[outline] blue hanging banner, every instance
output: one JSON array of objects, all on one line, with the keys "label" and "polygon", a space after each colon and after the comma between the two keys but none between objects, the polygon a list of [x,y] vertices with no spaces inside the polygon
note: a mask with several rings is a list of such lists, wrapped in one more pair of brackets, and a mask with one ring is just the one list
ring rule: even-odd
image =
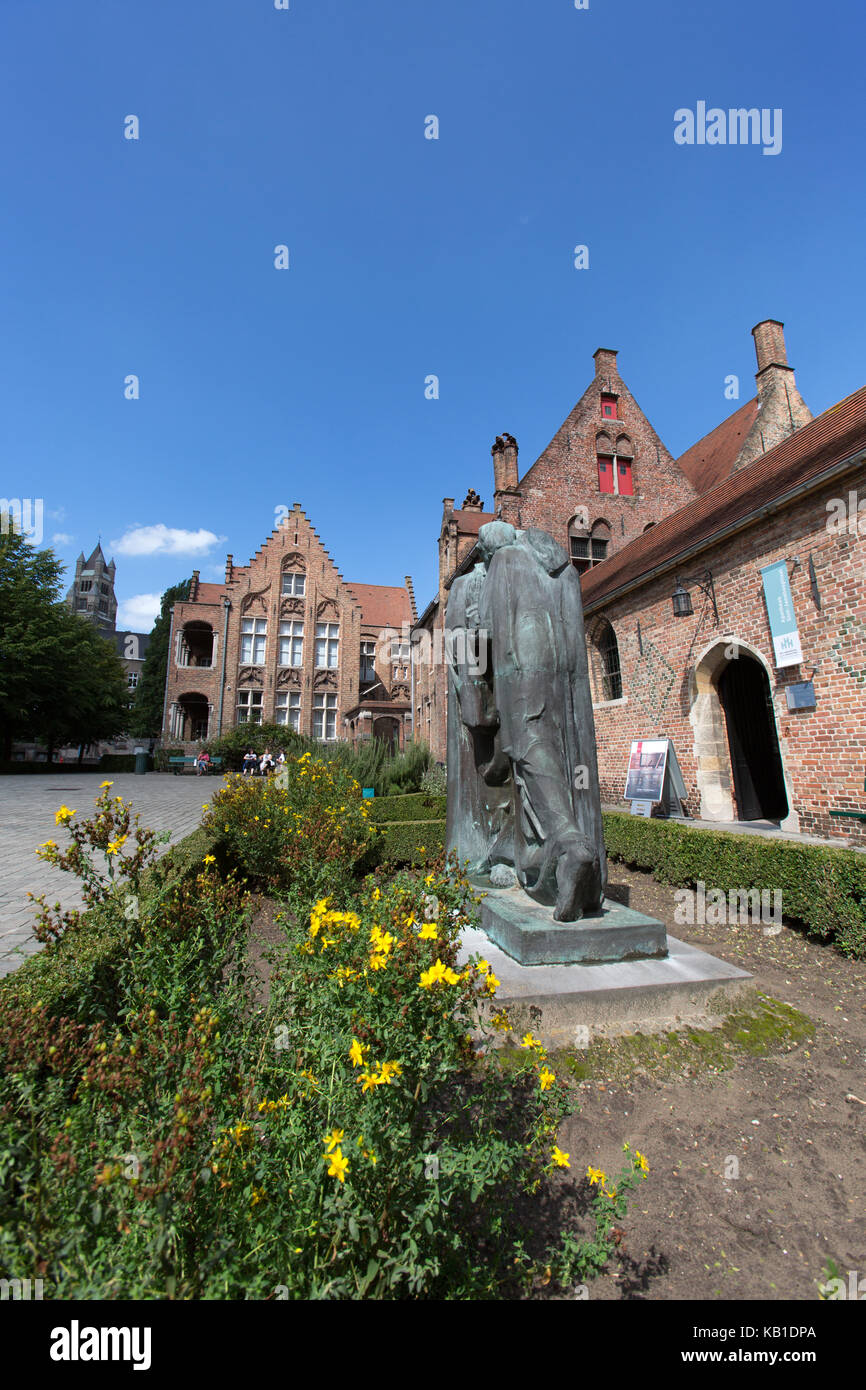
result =
[{"label": "blue hanging banner", "polygon": [[777,669],[800,664],[803,658],[788,575],[787,561],[781,560],[761,570],[765,599],[774,649],[775,664]]}]

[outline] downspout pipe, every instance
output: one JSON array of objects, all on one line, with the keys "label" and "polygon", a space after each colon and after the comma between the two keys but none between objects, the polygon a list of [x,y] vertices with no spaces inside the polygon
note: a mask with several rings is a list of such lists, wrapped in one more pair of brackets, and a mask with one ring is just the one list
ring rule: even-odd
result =
[{"label": "downspout pipe", "polygon": [[223,640],[221,658],[220,690],[217,723],[217,738],[221,737],[225,681],[227,646],[227,637],[228,617],[231,606],[231,600],[224,596],[223,602],[224,608],[224,619]]}]

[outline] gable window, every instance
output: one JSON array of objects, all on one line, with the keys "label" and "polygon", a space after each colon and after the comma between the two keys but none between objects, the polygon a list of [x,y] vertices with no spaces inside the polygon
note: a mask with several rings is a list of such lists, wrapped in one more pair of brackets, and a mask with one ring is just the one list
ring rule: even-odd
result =
[{"label": "gable window", "polygon": [[280,666],[300,667],[303,663],[303,641],[304,623],[299,621],[284,621],[279,624],[279,649],[278,662]]},{"label": "gable window", "polygon": [[338,649],[339,645],[339,624],[320,623],[316,625],[315,664],[316,668],[336,668],[339,663]]},{"label": "gable window", "polygon": [[279,725],[286,725],[298,733],[300,729],[301,697],[300,693],[294,692],[283,692],[276,695],[275,722]]},{"label": "gable window", "polygon": [[614,483],[614,461],[612,458],[599,455],[597,459],[599,483],[599,492],[612,494],[615,490]]},{"label": "gable window", "polygon": [[618,418],[617,407],[617,397],[609,393],[602,393],[601,398],[601,413],[603,418],[614,419]]},{"label": "gable window", "polygon": [[262,711],[263,694],[262,690],[242,690],[238,692],[237,715],[237,723],[262,723]]},{"label": "gable window", "polygon": [[320,693],[315,695],[313,701],[313,737],[318,740],[329,741],[336,739],[336,715],[337,697],[333,694]]},{"label": "gable window", "polygon": [[634,495],[632,471],[632,464],[630,459],[616,458],[616,490],[619,495],[630,496]]},{"label": "gable window", "polygon": [[283,573],[282,578],[282,594],[285,596],[293,596],[300,597],[305,595],[305,579],[306,577],[304,573]]},{"label": "gable window", "polygon": [[257,619],[248,618],[242,619],[241,628],[241,664],[264,665],[265,658],[267,623],[266,619]]}]

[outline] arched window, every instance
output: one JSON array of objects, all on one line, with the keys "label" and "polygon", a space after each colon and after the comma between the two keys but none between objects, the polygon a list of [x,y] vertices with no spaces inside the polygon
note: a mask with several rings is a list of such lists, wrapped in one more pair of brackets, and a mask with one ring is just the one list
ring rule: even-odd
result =
[{"label": "arched window", "polygon": [[621,699],[623,693],[619,651],[615,632],[609,621],[603,617],[598,619],[589,635],[590,645],[590,658],[597,698],[600,702]]},{"label": "arched window", "polygon": [[596,520],[589,529],[584,523],[585,518],[575,516],[569,526],[569,549],[571,561],[579,574],[608,558],[611,533],[609,524],[603,519]]}]

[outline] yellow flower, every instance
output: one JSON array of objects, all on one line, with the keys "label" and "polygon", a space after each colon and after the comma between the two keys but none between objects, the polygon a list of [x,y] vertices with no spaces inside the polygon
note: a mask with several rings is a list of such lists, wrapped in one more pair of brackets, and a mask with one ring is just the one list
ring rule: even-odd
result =
[{"label": "yellow flower", "polygon": [[587,1177],[592,1185],[603,1185],[606,1181],[606,1175],[603,1170],[594,1168],[591,1165],[587,1170]]},{"label": "yellow flower", "polygon": [[[48,840],[41,845],[39,849],[57,849],[57,843],[52,840]],[[36,850],[37,854],[40,851]]]},{"label": "yellow flower", "polygon": [[434,881],[434,875],[431,873],[424,878],[425,885],[430,886]]},{"label": "yellow flower", "polygon": [[254,1188],[252,1194],[250,1205],[253,1207],[263,1200],[265,1193],[264,1188]]},{"label": "yellow flower", "polygon": [[539,1077],[541,1090],[544,1091],[552,1086],[556,1078],[554,1073],[545,1066],[540,1073]]},{"label": "yellow flower", "polygon": [[60,809],[56,812],[55,819],[55,824],[66,824],[76,812],[63,804]]},{"label": "yellow flower", "polygon": [[366,1093],[368,1090],[372,1090],[376,1085],[380,1084],[378,1077],[368,1070],[362,1076],[358,1078],[358,1082],[362,1084],[362,1093]]},{"label": "yellow flower", "polygon": [[328,1176],[336,1177],[342,1185],[345,1180],[345,1175],[348,1170],[348,1161],[343,1155],[341,1150],[338,1146],[332,1153],[323,1156],[325,1162],[329,1163],[328,1172]]},{"label": "yellow flower", "polygon": [[374,888],[372,896],[374,901],[379,901],[381,897],[381,891],[378,887]]},{"label": "yellow flower", "polygon": [[362,1064],[364,1059],[363,1054],[364,1050],[356,1038],[354,1039],[349,1051],[349,1056],[353,1066],[354,1067]]},{"label": "yellow flower", "polygon": [[495,993],[500,984],[500,982],[493,972],[491,970],[485,980],[485,986],[489,995],[492,997]]},{"label": "yellow flower", "polygon": [[423,940],[428,939],[438,939],[438,934],[435,923],[427,923],[420,929],[419,938]]},{"label": "yellow flower", "polygon": [[523,1038],[520,1044],[521,1048],[532,1049],[541,1046],[539,1040],[535,1039],[531,1033],[527,1033]]},{"label": "yellow flower", "polygon": [[108,788],[113,785],[113,781],[106,781],[100,784],[100,789]]},{"label": "yellow flower", "polygon": [[392,1077],[401,1075],[402,1068],[400,1063],[394,1061],[390,1062],[386,1061],[381,1064],[379,1076],[377,1079],[378,1084],[391,1084]]},{"label": "yellow flower", "polygon": [[646,1157],[639,1152],[641,1151],[635,1151],[635,1157],[640,1168],[645,1174],[649,1174],[649,1166]]},{"label": "yellow flower", "polygon": [[216,857],[209,854],[204,857],[203,863],[206,865],[216,862]]},{"label": "yellow flower", "polygon": [[611,1199],[615,1199],[617,1194],[617,1190],[615,1186],[610,1189],[611,1190],[604,1189],[605,1195]]},{"label": "yellow flower", "polygon": [[558,1167],[570,1168],[570,1156],[568,1152],[561,1151],[558,1146],[554,1146],[552,1157],[553,1161]]},{"label": "yellow flower", "polygon": [[334,1128],[323,1140],[326,1146],[327,1152],[329,1153],[340,1145],[344,1137],[344,1130]]}]

